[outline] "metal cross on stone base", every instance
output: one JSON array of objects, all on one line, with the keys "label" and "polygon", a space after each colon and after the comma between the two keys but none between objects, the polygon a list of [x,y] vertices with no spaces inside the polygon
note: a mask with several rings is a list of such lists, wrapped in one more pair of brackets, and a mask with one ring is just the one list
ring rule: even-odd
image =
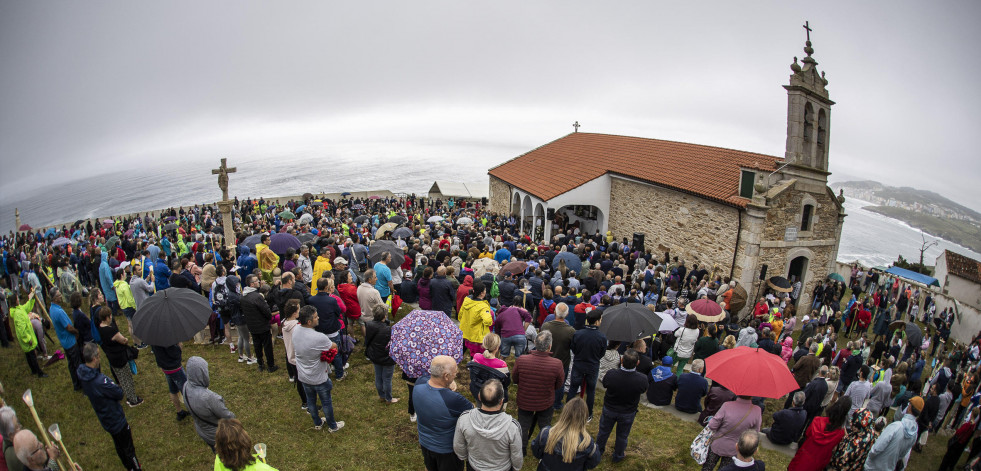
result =
[{"label": "metal cross on stone base", "polygon": [[222,200],[218,202],[219,210],[221,214],[222,226],[224,234],[225,244],[229,249],[234,250],[236,241],[234,233],[232,213],[233,202],[228,199],[228,173],[235,173],[237,169],[235,167],[227,168],[227,158],[221,158],[221,164],[218,169],[212,169],[212,174],[219,175],[218,180],[219,187],[222,191]]}]

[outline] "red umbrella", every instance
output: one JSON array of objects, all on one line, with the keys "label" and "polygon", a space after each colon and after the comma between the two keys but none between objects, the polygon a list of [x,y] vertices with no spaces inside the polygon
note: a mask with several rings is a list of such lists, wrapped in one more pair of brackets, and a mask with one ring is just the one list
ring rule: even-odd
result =
[{"label": "red umbrella", "polygon": [[22,224],[19,228],[18,230],[21,231],[28,231],[32,230],[32,227],[30,225],[26,224]]},{"label": "red umbrella", "polygon": [[736,395],[773,398],[778,398],[800,388],[787,366],[780,357],[760,349],[743,346],[732,349],[724,350],[705,358],[706,377],[725,386]]},{"label": "red umbrella", "polygon": [[690,303],[686,306],[686,310],[689,314],[693,314],[697,317],[699,321],[706,322],[717,322],[722,320],[726,316],[722,308],[717,302],[704,298]]}]

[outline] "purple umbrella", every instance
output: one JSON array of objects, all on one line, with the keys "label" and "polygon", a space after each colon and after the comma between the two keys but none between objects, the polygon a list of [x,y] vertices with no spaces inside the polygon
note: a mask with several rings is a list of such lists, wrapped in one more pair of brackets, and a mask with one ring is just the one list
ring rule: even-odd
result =
[{"label": "purple umbrella", "polygon": [[458,362],[463,360],[462,344],[463,340],[462,332],[443,311],[414,310],[392,327],[390,347],[390,356],[411,379],[427,375],[432,361],[436,356],[445,355],[452,357]]},{"label": "purple umbrella", "polygon": [[169,217],[164,218],[164,222],[165,221],[169,222],[174,221],[178,218],[174,216],[167,216]]},{"label": "purple umbrella", "polygon": [[275,233],[270,236],[270,241],[269,248],[275,253],[281,255],[285,254],[290,247],[295,250],[300,248],[302,244],[298,238],[288,233]]}]

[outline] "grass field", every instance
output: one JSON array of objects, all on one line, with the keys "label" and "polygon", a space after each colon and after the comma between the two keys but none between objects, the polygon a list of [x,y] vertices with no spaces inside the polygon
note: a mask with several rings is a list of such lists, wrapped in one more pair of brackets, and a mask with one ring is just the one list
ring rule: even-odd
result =
[{"label": "grass field", "polygon": [[[184,360],[196,354],[210,363],[211,389],[223,395],[227,406],[241,419],[254,441],[268,444],[268,463],[280,470],[358,470],[371,469],[416,470],[423,469],[414,423],[410,423],[406,408],[407,390],[397,371],[393,381],[394,395],[404,400],[391,406],[379,402],[374,389],[373,370],[359,343],[350,360],[351,367],[342,382],[336,383],[332,395],[336,419],[346,421],[346,428],[335,434],[313,430],[311,417],[301,407],[294,387],[287,379],[282,341],[277,340],[274,346],[280,370],[274,373],[260,373],[255,365],[240,364],[227,346],[185,345]],[[16,409],[24,427],[37,431],[19,395],[31,387],[43,424],[59,423],[70,454],[87,470],[113,470],[121,468],[109,435],[101,428],[87,399],[79,392],[72,391],[66,360],[58,362],[45,369],[51,377],[40,380],[29,375],[26,362],[18,346],[0,350],[0,378],[6,390],[4,399]],[[137,390],[146,402],[137,408],[123,407],[133,431],[138,455],[146,469],[204,470],[213,468],[214,455],[195,432],[191,417],[177,423],[163,374],[156,366],[149,350],[142,350],[138,363]],[[613,437],[599,469],[636,470],[666,470],[699,469],[689,455],[689,444],[702,428],[657,410],[641,406],[629,439],[626,461],[613,465],[609,460]],[[935,469],[945,449],[946,437],[933,437],[923,455],[914,455],[911,469]],[[763,459],[770,469],[785,469],[791,457],[762,448],[757,457]],[[602,392],[597,390],[596,419],[588,426],[590,432],[595,438],[602,406]],[[458,384],[468,398],[466,368],[461,368]],[[535,470],[537,461],[529,455],[522,469]],[[516,417],[516,407],[512,400],[506,411]],[[120,330],[126,333],[125,318],[119,317]],[[765,417],[775,412],[768,406]]]}]

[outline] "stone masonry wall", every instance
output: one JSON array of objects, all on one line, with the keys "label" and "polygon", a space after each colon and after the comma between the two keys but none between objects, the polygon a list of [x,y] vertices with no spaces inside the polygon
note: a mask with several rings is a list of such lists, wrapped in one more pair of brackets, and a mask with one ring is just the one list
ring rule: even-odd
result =
[{"label": "stone masonry wall", "polygon": [[508,212],[509,207],[510,191],[508,184],[496,177],[490,175],[489,192],[489,205],[490,211],[504,214]]},{"label": "stone masonry wall", "polygon": [[681,192],[614,177],[611,183],[609,229],[617,240],[624,238],[631,240],[634,232],[645,232],[645,245],[661,256],[665,250],[685,261],[690,268],[693,263],[708,264],[710,272],[716,264],[726,275],[731,267],[737,237],[739,213],[738,209]]},{"label": "stone masonry wall", "polygon": [[804,233],[799,233],[799,239],[827,240],[835,238],[837,226],[837,207],[827,192],[815,193],[800,191],[791,188],[768,202],[767,220],[764,235],[764,240],[783,240],[787,227],[795,227],[799,229],[803,212],[803,201],[806,195],[813,199],[817,204],[812,216],[811,230]]}]

